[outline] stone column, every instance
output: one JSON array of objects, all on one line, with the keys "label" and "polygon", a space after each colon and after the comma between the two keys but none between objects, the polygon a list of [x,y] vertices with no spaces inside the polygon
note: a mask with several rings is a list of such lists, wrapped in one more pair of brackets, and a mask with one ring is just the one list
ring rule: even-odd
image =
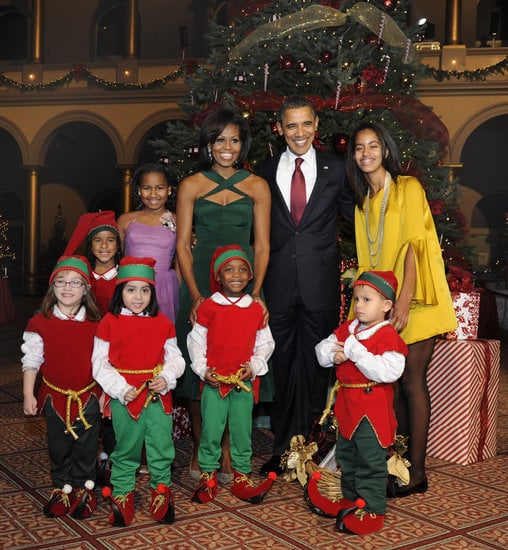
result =
[{"label": "stone column", "polygon": [[466,70],[466,46],[461,43],[461,0],[446,0],[445,42],[442,49],[441,60],[441,67],[443,70],[460,72]]},{"label": "stone column", "polygon": [[29,295],[37,295],[39,290],[39,264],[40,242],[40,191],[39,178],[40,166],[26,166],[27,174],[27,187],[25,243],[25,269],[26,291]]},{"label": "stone column", "polygon": [[461,0],[446,0],[446,9],[445,32],[445,45],[457,45],[461,44],[461,15],[462,9]]},{"label": "stone column", "polygon": [[23,83],[32,85],[41,84],[43,80],[42,51],[42,0],[32,0],[31,13],[31,49],[28,63],[23,63],[22,74]]},{"label": "stone column", "polygon": [[137,58],[138,56],[137,42],[138,26],[138,4],[137,0],[129,0],[127,8],[127,57],[132,58]]},{"label": "stone column", "polygon": [[131,182],[133,173],[133,167],[129,165],[130,166],[119,166],[121,173],[121,181],[120,204],[120,212],[123,213],[131,211],[133,207],[132,204],[132,186]]}]

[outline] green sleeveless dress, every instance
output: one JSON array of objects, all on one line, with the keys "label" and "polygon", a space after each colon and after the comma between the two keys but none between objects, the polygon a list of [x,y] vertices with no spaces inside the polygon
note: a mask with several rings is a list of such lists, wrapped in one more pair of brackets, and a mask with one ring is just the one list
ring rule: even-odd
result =
[{"label": "green sleeveless dress", "polygon": [[[251,172],[242,169],[226,180],[214,170],[201,172],[208,178],[219,185],[197,200],[194,207],[194,227],[196,242],[192,250],[194,275],[201,294],[205,297],[210,297],[210,266],[212,255],[217,247],[235,244],[244,249],[253,265],[254,253],[252,247],[253,204],[251,198],[235,185],[250,176]],[[180,378],[176,391],[178,397],[194,399],[199,396],[199,379],[190,368],[190,361],[187,350],[186,340],[191,328],[189,318],[192,302],[187,286],[182,279],[179,295],[179,307],[176,323],[178,345],[184,356],[187,365],[184,375]],[[239,198],[224,206],[208,199],[227,188],[238,194]],[[262,387],[272,384],[261,383],[260,400],[271,401],[271,388]],[[252,282],[246,290],[251,293]]]}]

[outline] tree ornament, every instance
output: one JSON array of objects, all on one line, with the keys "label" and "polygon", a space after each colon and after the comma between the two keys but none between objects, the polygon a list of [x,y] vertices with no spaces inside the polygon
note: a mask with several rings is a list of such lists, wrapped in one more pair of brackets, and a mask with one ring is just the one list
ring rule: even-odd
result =
[{"label": "tree ornament", "polygon": [[409,88],[412,84],[413,83],[411,75],[410,75],[406,73],[402,73],[399,82],[401,87],[405,89]]},{"label": "tree ornament", "polygon": [[289,69],[293,68],[295,63],[294,58],[290,55],[281,55],[279,58],[279,68],[282,69]]},{"label": "tree ornament", "polygon": [[341,70],[343,71],[347,71],[349,69],[350,65],[350,63],[346,61],[341,64]]},{"label": "tree ornament", "polygon": [[331,63],[330,62],[332,58],[332,53],[328,50],[323,51],[320,56],[320,61],[325,64]]},{"label": "tree ornament", "polygon": [[370,33],[366,35],[364,39],[364,43],[367,45],[369,44],[373,45],[377,45],[378,43],[378,35],[374,33]]},{"label": "tree ornament", "polygon": [[276,119],[272,119],[270,122],[270,124],[271,130],[273,134],[277,134],[278,132],[277,121]]},{"label": "tree ornament", "polygon": [[236,73],[234,79],[235,82],[238,83],[243,84],[246,82],[247,78],[246,73],[244,72],[242,73]]},{"label": "tree ornament", "polygon": [[337,133],[333,138],[333,144],[336,151],[338,153],[345,156],[348,150],[348,146],[349,138],[347,134],[343,133]]},{"label": "tree ornament", "polygon": [[307,64],[303,61],[297,61],[296,65],[297,71],[298,73],[303,74],[307,73],[308,69],[308,68]]},{"label": "tree ornament", "polygon": [[388,13],[396,9],[397,5],[397,1],[395,0],[383,0],[383,6],[386,12]]}]

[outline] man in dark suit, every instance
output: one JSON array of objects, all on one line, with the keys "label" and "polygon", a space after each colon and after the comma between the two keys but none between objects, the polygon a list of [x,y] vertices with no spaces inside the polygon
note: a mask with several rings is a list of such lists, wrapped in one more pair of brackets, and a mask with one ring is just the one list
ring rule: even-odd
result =
[{"label": "man in dark suit", "polygon": [[277,128],[280,135],[284,137],[287,147],[283,152],[258,164],[255,172],[268,181],[272,194],[270,259],[263,289],[270,316],[270,325],[276,344],[272,360],[275,393],[271,411],[272,429],[275,435],[272,458],[261,467],[261,474],[272,470],[281,473],[280,456],[288,448],[291,437],[297,434],[308,435],[312,422],[321,415],[327,398],[328,372],[317,364],[314,347],[337,326],[340,301],[340,268],[338,244],[338,226],[339,212],[352,223],[354,215],[354,200],[352,192],[345,178],[345,162],[336,155],[316,150],[312,145],[318,126],[319,118],[312,103],[304,97],[290,97],[282,105],[278,115]]}]

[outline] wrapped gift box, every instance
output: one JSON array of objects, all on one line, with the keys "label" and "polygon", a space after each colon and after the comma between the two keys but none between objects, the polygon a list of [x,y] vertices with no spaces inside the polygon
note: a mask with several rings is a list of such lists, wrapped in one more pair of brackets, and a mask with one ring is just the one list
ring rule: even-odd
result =
[{"label": "wrapped gift box", "polygon": [[437,339],[427,377],[431,401],[431,416],[427,452],[429,456],[465,465],[495,456],[496,452],[497,409],[499,381],[500,345],[499,340],[443,340]]},{"label": "wrapped gift box", "polygon": [[479,292],[458,292],[452,291],[451,293],[458,325],[457,329],[446,334],[446,338],[451,340],[462,339],[476,339],[478,334],[478,327],[480,303],[480,296]]},{"label": "wrapped gift box", "polygon": [[177,405],[173,407],[173,439],[176,440],[191,436],[191,425],[189,413],[188,409],[184,406]]}]

